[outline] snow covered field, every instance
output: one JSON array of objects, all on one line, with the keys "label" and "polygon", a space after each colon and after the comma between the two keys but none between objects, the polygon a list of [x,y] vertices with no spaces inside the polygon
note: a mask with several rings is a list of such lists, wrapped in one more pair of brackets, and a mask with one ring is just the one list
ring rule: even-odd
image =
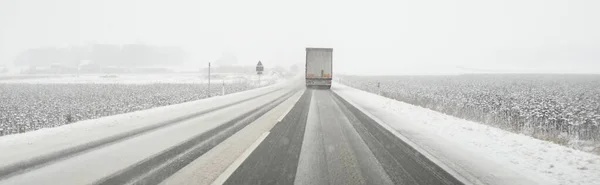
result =
[{"label": "snow covered field", "polygon": [[[96,75],[74,76],[65,75],[17,77],[0,79],[0,130],[0,136],[59,126],[79,121],[152,108],[191,101],[209,97],[207,82],[202,81],[206,78],[195,74],[164,74],[162,75],[132,75],[100,76]],[[210,95],[215,96],[248,90],[258,87],[258,78],[250,75],[245,76],[232,74],[215,74],[210,90]],[[274,75],[265,75],[261,80],[261,87],[273,84],[282,79]]]},{"label": "snow covered field", "polygon": [[483,184],[566,184],[594,185],[600,183],[600,156],[576,150],[550,142],[536,139],[525,135],[510,132],[490,126],[458,118],[417,106],[398,101],[336,83],[331,89],[381,123],[386,124],[445,165],[467,178]]},{"label": "snow covered field", "polygon": [[343,84],[404,102],[433,110],[457,117],[493,126],[516,133],[520,133],[540,139],[550,141],[584,151],[600,154],[600,85],[600,75],[515,74],[475,74],[471,75],[439,76],[346,76],[342,77]]},{"label": "snow covered field", "polygon": [[[163,83],[190,84],[208,84],[208,78],[205,74],[189,73],[172,73],[170,74],[100,74],[70,75],[40,75],[18,76],[4,76],[0,77],[0,83],[16,83],[39,84],[112,84],[116,83],[123,84],[140,84]],[[216,73],[211,75],[211,84],[234,83],[244,83],[258,85],[259,77],[255,74]],[[262,85],[268,84],[280,78],[278,75],[261,75],[260,80]]]}]

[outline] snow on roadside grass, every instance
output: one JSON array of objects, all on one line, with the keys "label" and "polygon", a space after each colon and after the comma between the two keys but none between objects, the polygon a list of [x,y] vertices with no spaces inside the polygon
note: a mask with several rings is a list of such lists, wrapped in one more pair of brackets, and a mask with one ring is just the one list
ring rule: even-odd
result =
[{"label": "snow on roadside grass", "polygon": [[549,142],[540,140],[527,136],[509,132],[493,127],[461,119],[423,108],[355,89],[336,83],[333,88],[336,93],[357,105],[390,126],[447,165],[457,170],[460,174],[477,179],[486,184],[527,184],[532,181],[538,184],[575,184],[590,185],[600,183],[600,156],[576,150]]}]

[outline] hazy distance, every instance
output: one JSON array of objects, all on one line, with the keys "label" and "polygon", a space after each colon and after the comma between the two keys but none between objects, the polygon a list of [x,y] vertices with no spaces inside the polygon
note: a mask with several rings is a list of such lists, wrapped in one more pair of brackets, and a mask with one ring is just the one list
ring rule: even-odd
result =
[{"label": "hazy distance", "polygon": [[334,47],[334,72],[348,74],[441,74],[476,73],[600,73],[600,10],[600,1],[590,0],[514,0],[492,1],[468,0],[385,1],[311,0],[288,1],[262,0],[249,1],[239,0],[212,1],[192,0],[0,0],[0,65],[12,66],[17,55],[28,49],[43,47],[60,47],[91,44],[145,44],[168,47],[181,47],[186,53],[184,66],[199,67],[226,57],[235,58],[236,63],[251,65],[260,60],[267,65],[280,65],[303,64],[305,47]]}]

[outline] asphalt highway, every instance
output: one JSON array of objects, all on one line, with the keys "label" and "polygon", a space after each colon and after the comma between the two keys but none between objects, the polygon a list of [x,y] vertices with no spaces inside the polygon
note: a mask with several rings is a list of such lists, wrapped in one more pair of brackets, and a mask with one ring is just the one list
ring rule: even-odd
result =
[{"label": "asphalt highway", "polygon": [[307,90],[287,116],[271,130],[271,133],[227,180],[224,184],[375,184],[463,184],[405,143],[384,129],[377,123],[329,90]]}]

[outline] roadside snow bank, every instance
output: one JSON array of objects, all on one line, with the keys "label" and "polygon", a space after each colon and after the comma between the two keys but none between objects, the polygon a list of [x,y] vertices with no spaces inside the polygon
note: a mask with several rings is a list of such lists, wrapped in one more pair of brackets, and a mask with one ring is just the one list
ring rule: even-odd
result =
[{"label": "roadside snow bank", "polygon": [[336,83],[332,90],[381,123],[389,125],[412,142],[431,155],[466,178],[471,180],[476,184],[574,184],[588,185],[598,184],[600,180],[600,156],[595,155],[527,136],[509,132],[493,127],[461,119],[420,107],[401,102],[349,87]]}]

